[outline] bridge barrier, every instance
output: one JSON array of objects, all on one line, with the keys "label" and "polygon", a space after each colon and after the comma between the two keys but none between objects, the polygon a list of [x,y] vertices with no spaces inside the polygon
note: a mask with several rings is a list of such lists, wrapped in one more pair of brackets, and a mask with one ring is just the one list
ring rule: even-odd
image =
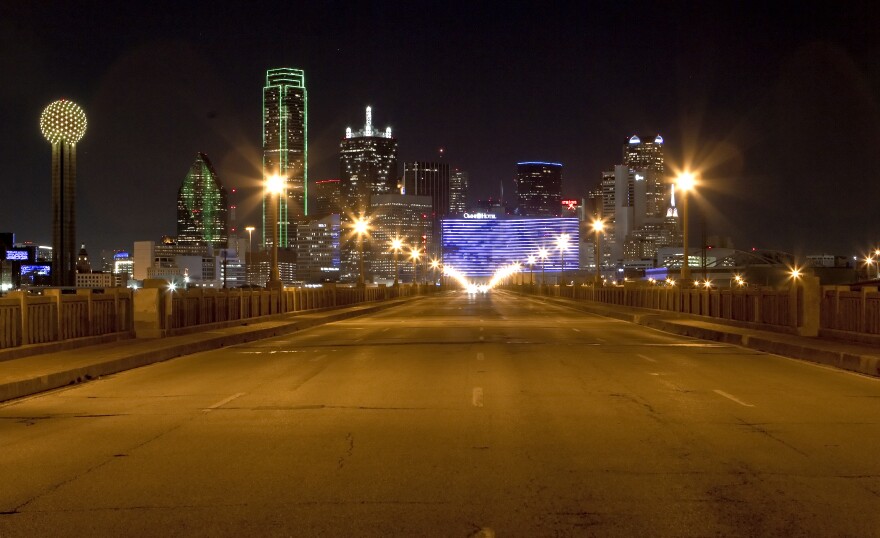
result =
[{"label": "bridge barrier", "polygon": [[78,289],[75,294],[64,293],[58,289],[46,289],[41,296],[14,290],[0,299],[0,350],[35,344],[48,344],[92,336],[113,335],[120,338],[156,338],[211,325],[233,324],[243,320],[296,312],[322,309],[434,293],[435,287],[404,285],[393,287],[376,286],[360,287],[325,286],[320,288],[286,288],[279,290],[257,289],[228,289],[212,290],[197,288],[170,291],[165,281],[147,281],[143,289],[133,290],[124,288]]},{"label": "bridge barrier", "polygon": [[132,335],[132,290],[120,288],[109,288],[104,290],[80,289],[74,294],[64,294],[58,289],[46,289],[42,295],[32,295],[22,291],[9,292],[6,297],[0,298],[0,350],[32,344],[41,344],[92,336],[111,335],[128,336]]},{"label": "bridge barrier", "polygon": [[880,344],[880,296],[877,286],[861,286],[856,289],[849,286],[823,286],[821,300],[820,335],[824,336],[851,340],[855,339],[867,343]]},{"label": "bridge barrier", "polygon": [[170,290],[165,282],[147,280],[134,297],[134,332],[138,338],[154,338],[187,332],[208,325],[232,325],[247,319],[344,306],[433,293],[436,289],[431,286],[417,286],[403,285],[395,287],[377,286],[351,287],[328,285],[318,288],[250,289],[204,289]]},{"label": "bridge barrier", "polygon": [[595,287],[591,285],[570,286],[512,285],[507,288],[522,292],[620,306],[631,307],[713,318],[748,327],[768,329],[806,336],[817,336],[819,331],[820,290],[818,278],[807,276],[788,288],[783,290],[765,289],[683,289],[679,287],[651,286],[603,286]]}]

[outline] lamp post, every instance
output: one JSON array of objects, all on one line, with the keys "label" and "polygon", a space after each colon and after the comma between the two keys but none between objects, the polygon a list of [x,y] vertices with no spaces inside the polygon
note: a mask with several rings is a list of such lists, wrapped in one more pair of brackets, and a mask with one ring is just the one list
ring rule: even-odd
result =
[{"label": "lamp post", "polygon": [[269,288],[282,288],[278,263],[278,253],[279,231],[280,224],[279,219],[279,213],[280,197],[285,188],[286,178],[275,174],[266,179],[266,190],[271,196],[272,200],[270,206],[272,210],[271,217],[271,221],[273,224],[273,234],[270,276],[268,284]]},{"label": "lamp post", "polygon": [[363,249],[364,235],[369,231],[369,221],[363,217],[357,217],[353,223],[353,228],[354,232],[357,236],[358,242],[359,274],[358,275],[358,286],[362,287],[365,286],[364,258]]},{"label": "lamp post", "polygon": [[536,256],[531,254],[527,256],[527,262],[530,268],[530,286],[533,286],[534,282],[534,276],[533,265],[535,264],[536,260]]},{"label": "lamp post", "polygon": [[688,172],[684,172],[678,175],[676,183],[678,190],[682,192],[681,200],[682,210],[683,234],[683,260],[681,268],[680,278],[683,287],[690,286],[691,273],[689,265],[688,248],[688,192],[694,189],[696,182],[694,174]]},{"label": "lamp post", "polygon": [[601,264],[601,245],[600,247],[601,234],[604,229],[604,223],[602,219],[597,219],[592,223],[592,227],[595,233],[595,263],[596,271],[594,279],[594,286],[598,287],[601,283],[601,272],[600,268]]},{"label": "lamp post", "polygon": [[396,288],[399,284],[399,275],[398,254],[402,251],[403,245],[403,241],[398,237],[396,237],[391,240],[391,248],[393,252],[395,272],[394,281],[394,285]]},{"label": "lamp post", "polygon": [[420,251],[418,247],[414,246],[410,250],[410,257],[413,264],[413,284],[418,285],[417,277],[417,273],[418,263],[420,256]]},{"label": "lamp post", "polygon": [[880,279],[880,249],[875,249],[874,254],[875,259],[877,260],[876,271],[876,278]]},{"label": "lamp post", "polygon": [[249,241],[248,250],[246,254],[246,284],[252,284],[251,277],[251,267],[253,259],[252,234],[256,227],[253,226],[246,226],[245,229],[249,235]]},{"label": "lamp post", "polygon": [[565,278],[564,271],[564,251],[568,249],[569,235],[564,233],[557,237],[557,247],[560,253],[561,261],[560,286],[564,285]]},{"label": "lamp post", "polygon": [[541,247],[538,251],[538,256],[541,260],[542,264],[541,283],[542,288],[545,284],[545,261],[548,255],[547,248]]},{"label": "lamp post", "polygon": [[433,280],[432,285],[436,285],[436,274],[438,267],[439,269],[440,264],[439,260],[435,259],[432,259],[430,263],[432,270],[432,278]]}]

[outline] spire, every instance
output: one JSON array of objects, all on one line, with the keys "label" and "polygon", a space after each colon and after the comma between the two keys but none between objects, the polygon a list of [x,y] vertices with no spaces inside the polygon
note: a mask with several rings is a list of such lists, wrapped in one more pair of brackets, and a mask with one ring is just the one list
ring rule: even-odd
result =
[{"label": "spire", "polygon": [[667,218],[678,218],[678,214],[677,209],[675,203],[675,184],[673,183],[670,190],[671,194],[670,199],[670,205],[667,210],[667,215],[666,213]]},{"label": "spire", "polygon": [[371,108],[369,105],[366,109],[366,121],[364,131],[364,136],[372,136],[372,113]]}]

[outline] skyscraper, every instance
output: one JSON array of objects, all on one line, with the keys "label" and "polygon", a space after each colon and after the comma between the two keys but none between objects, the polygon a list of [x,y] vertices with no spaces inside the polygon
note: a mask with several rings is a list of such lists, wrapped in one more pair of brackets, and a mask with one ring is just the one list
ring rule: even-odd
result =
[{"label": "skyscraper", "polygon": [[432,201],[431,219],[432,227],[432,237],[434,241],[427,244],[427,252],[435,256],[440,256],[441,252],[439,237],[441,232],[440,225],[440,220],[450,214],[450,177],[448,164],[439,162],[412,162],[404,164],[404,191],[405,195],[428,196]]},{"label": "skyscraper", "polygon": [[200,244],[209,245],[217,250],[227,247],[228,235],[228,202],[226,190],[220,182],[213,166],[205,153],[198,153],[179,189],[178,200],[177,241],[181,244]]},{"label": "skyscraper", "polygon": [[267,208],[267,202],[271,200],[271,195],[266,192],[263,196],[263,248],[271,247],[275,222],[279,227],[279,247],[286,248],[295,245],[295,236],[289,230],[291,220],[307,215],[307,95],[303,70],[288,68],[276,68],[267,71],[266,84],[263,89],[263,167],[264,179],[276,174],[286,178],[285,187],[278,204],[277,221],[274,212]]},{"label": "skyscraper", "polygon": [[662,217],[666,207],[665,201],[666,193],[664,186],[665,163],[663,147],[664,141],[659,134],[651,141],[642,141],[636,134],[629,137],[623,147],[623,164],[636,171],[643,177],[646,184],[646,216],[651,218]]},{"label": "skyscraper", "polygon": [[340,279],[344,281],[355,281],[358,273],[357,239],[351,232],[352,216],[369,216],[370,200],[373,195],[382,195],[396,192],[398,142],[392,135],[390,126],[383,131],[373,128],[371,107],[366,107],[366,121],[363,129],[357,132],[348,127],[340,144],[340,190],[344,204],[340,233],[341,267]]},{"label": "skyscraper", "polygon": [[340,188],[347,211],[364,214],[369,207],[369,196],[376,194],[388,194],[396,191],[398,141],[392,136],[390,126],[382,131],[373,128],[371,107],[367,107],[365,127],[359,131],[354,131],[350,128],[346,129],[345,137],[340,144]]},{"label": "skyscraper", "polygon": [[331,214],[342,214],[345,205],[342,199],[339,179],[328,179],[315,182],[315,206],[313,211],[310,211],[310,216],[320,218],[324,217]]},{"label": "skyscraper", "polygon": [[75,197],[76,193],[76,149],[78,141],[83,137],[87,123],[84,111],[72,101],[61,99],[50,104],[43,110],[40,120],[40,127],[43,135],[52,145],[52,187],[53,247],[51,281],[53,286],[76,286],[76,264],[78,251],[76,241]]},{"label": "skyscraper", "polygon": [[430,214],[432,210],[432,199],[428,196],[421,196],[393,194],[371,196],[371,236],[366,245],[365,253],[369,253],[369,269],[372,279],[394,282],[394,254],[391,248],[391,241],[396,238],[402,240],[405,250],[398,254],[399,276],[401,282],[411,282],[413,273],[412,265],[407,256],[413,247],[418,248],[424,254],[426,245],[432,244],[433,224]]},{"label": "skyscraper", "polygon": [[561,200],[562,164],[543,162],[519,162],[517,166],[516,191],[518,204],[518,211],[521,216],[540,216],[551,217],[560,215],[561,207]]},{"label": "skyscraper", "polygon": [[450,190],[449,215],[462,215],[467,209],[467,197],[469,178],[467,171],[458,169],[454,169],[450,176]]}]

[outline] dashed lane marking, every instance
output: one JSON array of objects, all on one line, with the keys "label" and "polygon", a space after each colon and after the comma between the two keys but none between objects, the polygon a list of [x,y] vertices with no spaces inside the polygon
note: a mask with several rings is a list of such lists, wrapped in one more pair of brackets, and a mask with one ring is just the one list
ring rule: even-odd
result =
[{"label": "dashed lane marking", "polygon": [[657,362],[656,359],[654,359],[645,355],[641,354],[637,354],[638,357],[648,361],[651,362]]},{"label": "dashed lane marking", "polygon": [[241,393],[237,393],[226,398],[202,410],[206,413],[216,409],[246,394],[242,392]]},{"label": "dashed lane marking", "polygon": [[736,397],[718,389],[715,389],[714,392],[734,402],[746,407],[756,407],[752,404],[749,404],[742,401],[737,398]]},{"label": "dashed lane marking", "polygon": [[477,360],[481,360],[481,361],[485,359],[484,353],[480,352],[478,352],[476,358]]},{"label": "dashed lane marking", "polygon": [[483,407],[483,389],[480,387],[474,387],[472,393],[472,402],[473,406],[478,407]]}]

